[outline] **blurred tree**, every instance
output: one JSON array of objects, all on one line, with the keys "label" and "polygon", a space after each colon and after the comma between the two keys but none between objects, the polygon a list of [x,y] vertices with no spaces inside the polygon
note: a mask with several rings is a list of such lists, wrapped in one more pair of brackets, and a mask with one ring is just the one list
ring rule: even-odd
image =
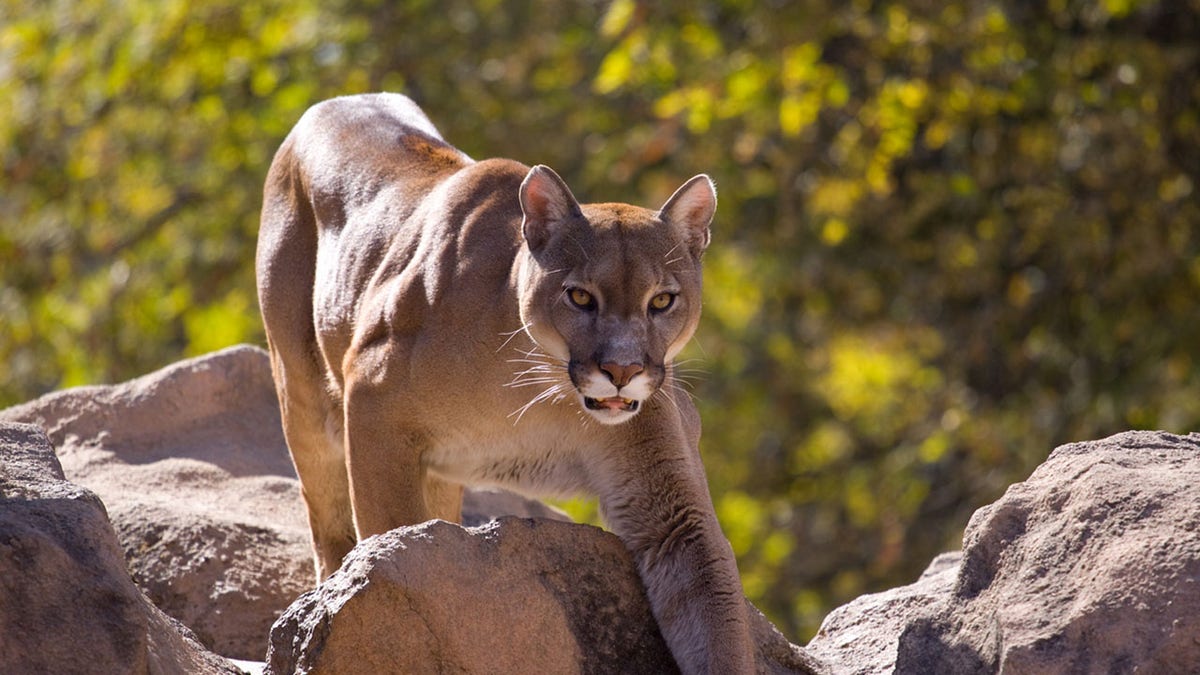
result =
[{"label": "blurred tree", "polygon": [[421,103],[447,138],[475,156],[506,156],[554,165],[584,199],[659,203],[690,174],[706,170],[718,180],[722,202],[708,259],[707,315],[689,367],[706,425],[703,449],[719,512],[739,559],[747,592],[793,639],[807,639],[829,608],[858,594],[907,582],[940,550],[953,548],[970,513],[1022,477],[1056,444],[1136,428],[1195,429],[1200,423],[1200,39],[1200,0],[939,1],[637,2],[282,0],[187,2],[178,0],[0,0],[0,174],[0,405],[20,401],[58,387],[129,378],[179,358],[241,341],[261,342],[252,271],[260,189],[273,150],[308,104],[329,96],[379,89],[406,91]]}]

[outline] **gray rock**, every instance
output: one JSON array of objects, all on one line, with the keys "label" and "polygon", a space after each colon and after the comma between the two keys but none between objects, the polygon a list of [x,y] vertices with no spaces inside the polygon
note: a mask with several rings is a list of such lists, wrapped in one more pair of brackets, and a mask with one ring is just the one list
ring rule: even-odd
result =
[{"label": "gray rock", "polygon": [[195,359],[187,360],[119,385],[82,387],[57,392],[0,413],[0,418],[32,422],[44,427],[55,444],[67,477],[97,493],[109,510],[134,579],[158,607],[191,628],[214,651],[235,658],[262,659],[270,626],[284,607],[313,584],[308,535],[294,472],[284,444],[266,352],[253,347],[236,347]]},{"label": "gray rock", "polygon": [[[213,651],[239,659],[262,659],[271,624],[296,597],[314,585],[307,521],[298,485],[283,437],[267,352],[257,347],[238,346],[178,363],[119,385],[79,387],[54,393],[0,412],[0,420],[28,422],[44,427],[55,445],[67,478],[97,493],[108,509],[135,580],[158,607],[191,628]],[[468,492],[463,513],[467,522],[481,523],[503,513],[567,519],[565,515],[543,504],[502,491]]]},{"label": "gray rock", "polygon": [[92,493],[66,480],[49,441],[40,429],[31,425],[0,423],[0,668],[0,672],[29,673],[107,672],[112,673],[240,673],[232,663],[205,650],[188,630],[155,608],[130,580],[120,546],[99,499]]},{"label": "gray rock", "polygon": [[911,586],[860,598],[832,613],[807,648],[834,664],[837,673],[1113,673],[1117,672],[1194,673],[1200,661],[1200,434],[1179,436],[1158,432],[1126,432],[1103,440],[1061,446],[1024,482],[1013,485],[1000,500],[976,512],[966,529],[961,559],[941,558],[942,566]]},{"label": "gray rock", "polygon": [[[440,521],[400,529],[360,542],[339,570],[314,591],[307,593],[288,609],[272,630],[267,672],[542,673],[669,673],[678,671],[656,626],[633,562],[618,538],[595,527],[536,519],[505,518],[478,528],[467,529]],[[761,673],[825,673],[818,662],[790,643],[755,610],[753,617]]]},{"label": "gray rock", "polygon": [[819,631],[806,647],[813,655],[837,666],[835,672],[862,675],[881,675],[894,672],[898,637],[912,620],[945,600],[954,586],[961,554],[953,552],[943,554],[934,559],[919,579],[913,584],[879,593],[864,595],[832,611],[824,620]]}]

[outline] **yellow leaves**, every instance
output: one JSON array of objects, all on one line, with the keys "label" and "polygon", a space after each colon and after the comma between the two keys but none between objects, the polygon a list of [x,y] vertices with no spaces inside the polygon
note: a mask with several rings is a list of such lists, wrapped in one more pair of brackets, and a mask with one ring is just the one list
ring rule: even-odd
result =
[{"label": "yellow leaves", "polygon": [[849,215],[862,197],[864,192],[864,185],[859,181],[848,179],[830,178],[817,185],[810,196],[808,206],[812,213],[819,215],[831,215],[841,217]]},{"label": "yellow leaves", "polygon": [[706,256],[705,265],[707,284],[712,288],[719,288],[720,292],[706,292],[704,311],[735,333],[743,333],[760,310],[763,299],[763,285],[752,273],[755,264],[739,249],[728,246],[711,249]]},{"label": "yellow leaves", "polygon": [[609,52],[600,64],[597,74],[593,82],[593,89],[596,93],[603,94],[612,93],[627,83],[630,79],[634,69],[632,46],[626,42]]},{"label": "yellow leaves", "polygon": [[950,245],[949,268],[959,270],[968,270],[975,267],[979,261],[979,251],[975,244],[969,237],[961,236],[954,236]]},{"label": "yellow leaves", "polygon": [[819,61],[821,50],[820,44],[809,42],[796,46],[792,46],[785,49],[781,60],[780,79],[781,85],[786,89],[797,89],[817,81],[821,76],[821,67]]},{"label": "yellow leaves", "polygon": [[163,210],[171,203],[174,193],[171,188],[161,183],[152,181],[141,181],[129,186],[124,192],[125,196],[125,205],[130,215],[139,221],[148,219]]},{"label": "yellow leaves", "polygon": [[725,93],[720,102],[720,116],[724,118],[734,117],[750,110],[759,105],[764,91],[771,86],[772,73],[767,65],[742,53],[739,57],[741,61],[732,73],[726,78]]},{"label": "yellow leaves", "polygon": [[880,438],[890,437],[896,430],[926,414],[930,394],[943,384],[943,377],[939,370],[927,362],[942,352],[941,338],[934,330],[917,327],[904,332],[859,334],[844,333],[834,337],[828,348],[828,362],[817,384],[818,390],[839,419],[856,425],[867,432]]},{"label": "yellow leaves", "polygon": [[774,523],[769,502],[765,502],[740,491],[723,492],[715,501],[718,518],[736,556],[741,559],[752,557],[756,558],[757,565],[743,567],[742,580],[747,596],[760,598],[769,588],[773,571],[791,555],[794,544],[789,534]]},{"label": "yellow leaves", "polygon": [[854,442],[842,424],[831,420],[826,420],[817,423],[812,431],[792,453],[791,460],[793,470],[797,473],[818,473],[853,454]]},{"label": "yellow leaves", "polygon": [[943,431],[938,431],[928,437],[919,445],[917,453],[921,462],[928,464],[932,464],[938,462],[945,456],[951,445],[951,436],[947,433]]},{"label": "yellow leaves", "polygon": [[820,62],[821,50],[820,45],[810,42],[786,48],[780,58],[779,81],[783,92],[779,104],[779,127],[785,137],[796,137],[816,121],[821,110],[827,106],[834,108],[840,107],[848,101],[849,90],[834,69]]},{"label": "yellow leaves", "polygon": [[835,217],[827,220],[822,227],[820,237],[823,244],[833,247],[837,246],[845,240],[849,233],[849,227],[847,223],[840,218]]},{"label": "yellow leaves", "polygon": [[685,122],[690,130],[695,133],[702,133],[709,128],[714,114],[715,98],[711,89],[704,87],[685,87],[670,92],[656,101],[654,107],[655,114],[661,118],[670,118],[681,114],[685,114]]},{"label": "yellow leaves", "polygon": [[227,295],[204,307],[190,309],[183,317],[185,330],[188,340],[187,355],[200,355],[233,345],[251,341],[260,331],[259,318],[254,306],[249,298],[249,291],[240,288],[231,290]]},{"label": "yellow leaves", "polygon": [[256,96],[265,97],[275,90],[279,83],[279,75],[275,67],[271,64],[261,64],[253,69],[250,80],[251,90]]},{"label": "yellow leaves", "polygon": [[804,96],[789,94],[783,97],[780,103],[779,120],[780,128],[784,135],[790,137],[799,136],[802,131],[816,120],[821,108],[821,101],[813,96]]},{"label": "yellow leaves", "polygon": [[634,15],[637,3],[633,0],[614,0],[610,5],[600,24],[600,36],[611,39],[617,37],[626,29]]},{"label": "yellow leaves", "polygon": [[927,81],[895,77],[885,81],[876,98],[865,105],[859,116],[860,122],[875,133],[878,140],[864,172],[867,184],[875,194],[886,194],[892,190],[891,169],[895,160],[908,154],[912,149],[918,125],[928,114],[930,91]]}]

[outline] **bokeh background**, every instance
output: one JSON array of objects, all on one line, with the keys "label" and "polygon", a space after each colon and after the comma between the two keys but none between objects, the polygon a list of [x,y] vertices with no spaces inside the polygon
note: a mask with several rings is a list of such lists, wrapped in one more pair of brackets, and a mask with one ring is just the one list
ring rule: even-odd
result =
[{"label": "bokeh background", "polygon": [[687,364],[705,423],[703,450],[717,509],[738,556],[746,592],[795,641],[807,641],[829,609],[859,594],[911,582],[936,552],[956,548],[970,513],[1028,474],[1057,444],[1139,427],[1188,432],[1200,421],[1200,0],[759,1],[279,0],[0,0],[0,406],[19,402],[61,387],[124,380],[182,358],[240,342],[264,344],[255,298],[253,262],[262,181],[275,148],[308,105],[330,96],[376,90],[405,91],[421,104],[449,140],[476,157],[503,156],[554,166],[586,201],[626,200],[656,207],[681,181],[702,170],[716,178],[722,199],[706,264],[706,317]]}]

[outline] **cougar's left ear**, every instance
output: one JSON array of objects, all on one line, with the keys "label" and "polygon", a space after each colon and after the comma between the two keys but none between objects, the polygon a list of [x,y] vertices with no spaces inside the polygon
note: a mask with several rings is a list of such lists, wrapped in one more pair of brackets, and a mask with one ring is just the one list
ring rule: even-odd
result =
[{"label": "cougar's left ear", "polygon": [[580,206],[568,187],[558,174],[545,165],[537,165],[531,169],[520,186],[519,196],[523,214],[522,233],[531,251],[536,253],[548,242],[555,227],[564,220],[582,215]]},{"label": "cougar's left ear", "polygon": [[708,245],[710,240],[710,225],[716,209],[716,190],[713,181],[704,173],[690,179],[673,194],[659,211],[659,216],[665,223],[681,232],[687,242],[693,254],[699,257]]}]

